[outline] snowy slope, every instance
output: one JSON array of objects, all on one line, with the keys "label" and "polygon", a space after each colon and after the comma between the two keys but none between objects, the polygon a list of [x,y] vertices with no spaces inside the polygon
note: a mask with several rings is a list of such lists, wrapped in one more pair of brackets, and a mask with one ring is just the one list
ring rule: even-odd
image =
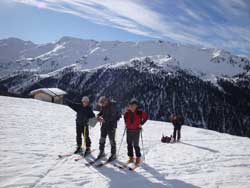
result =
[{"label": "snowy slope", "polygon": [[[0,55],[4,54],[5,59],[0,59],[0,68],[1,72],[0,76],[2,76],[17,70],[21,71],[24,70],[35,71],[41,73],[48,73],[72,64],[76,65],[81,69],[86,69],[95,68],[98,66],[110,63],[115,63],[123,61],[128,61],[132,58],[150,56],[170,56],[177,60],[181,69],[188,69],[193,71],[197,75],[205,79],[214,81],[216,76],[233,76],[246,71],[246,66],[250,66],[250,62],[249,58],[243,58],[218,49],[207,49],[194,46],[184,45],[161,41],[124,42],[116,41],[102,41],[86,40],[69,37],[63,37],[59,40],[51,43],[40,45],[32,44],[27,46],[27,42],[19,40],[18,44],[14,45],[12,43],[12,39],[0,40]],[[26,48],[17,48],[14,46],[19,46],[23,43]],[[12,51],[15,52],[15,56],[12,55]]]},{"label": "snowy slope", "polygon": [[[75,146],[75,137],[74,112],[69,108],[65,106],[52,104],[31,99],[20,99],[16,98],[0,97],[0,142],[1,146],[0,159],[0,187],[66,187],[100,187],[123,188],[127,187],[146,188],[194,188],[198,187],[215,188],[245,188],[249,187],[250,179],[250,140],[246,138],[233,136],[203,129],[194,128],[183,126],[183,142],[178,144],[162,144],[159,140],[163,131],[166,135],[171,133],[172,127],[169,123],[149,121],[145,126],[143,133],[145,149],[146,162],[134,172],[120,170],[110,165],[99,169],[89,168],[84,165],[84,159],[77,162],[73,160],[78,156],[74,156],[60,160],[57,159],[57,155],[67,153],[73,150]],[[98,148],[99,126],[91,129],[91,136],[93,144],[93,149]],[[119,121],[117,139],[119,145],[124,126],[123,121]],[[126,144],[124,143],[121,150],[120,161],[126,161]],[[97,155],[97,149],[93,155]]]},{"label": "snowy slope", "polygon": [[[139,70],[141,72],[153,73],[157,73],[161,71],[172,72],[176,72],[177,70],[181,70],[179,66],[180,64],[176,59],[170,56],[163,56],[159,55],[157,56],[153,56],[141,57],[133,58],[128,61],[124,61],[111,64],[102,65],[94,69],[90,69],[87,71],[93,71],[97,70],[101,68],[106,68],[113,69],[120,68],[124,69],[131,68]],[[191,70],[187,70],[185,71],[189,71]]]}]

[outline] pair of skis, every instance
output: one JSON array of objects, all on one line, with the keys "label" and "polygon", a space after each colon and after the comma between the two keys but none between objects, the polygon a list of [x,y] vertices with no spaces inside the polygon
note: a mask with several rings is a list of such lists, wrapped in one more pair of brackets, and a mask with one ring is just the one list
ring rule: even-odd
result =
[{"label": "pair of skis", "polygon": [[91,161],[89,161],[86,163],[84,164],[87,166],[97,166],[95,164],[99,161],[103,159],[104,157],[100,158],[97,158]]},{"label": "pair of skis", "polygon": [[89,166],[93,166],[97,168],[100,168],[106,166],[108,164],[114,165],[113,166],[123,170],[129,169],[127,170],[134,171],[138,166],[139,168],[140,164],[130,163],[125,163],[117,162],[117,160],[107,160],[103,162],[97,164],[95,164],[99,161],[103,159],[104,158],[99,158],[101,159],[95,159],[92,161],[90,161],[87,163],[84,164],[89,167]]},{"label": "pair of skis", "polygon": [[93,150],[88,153],[84,154],[83,152],[75,154],[76,153],[70,153],[66,154],[58,155],[58,159],[62,159],[68,157],[70,157],[74,155],[80,155],[80,157],[73,159],[76,161],[77,161],[90,155],[94,150]]},{"label": "pair of skis", "polygon": [[67,154],[60,154],[58,155],[58,159],[61,159],[75,155],[73,154],[75,153],[71,153]]},{"label": "pair of skis", "polygon": [[137,170],[135,169],[137,168],[142,164],[137,164],[133,162],[132,163],[128,163],[122,164],[123,165],[117,164],[115,162],[114,166],[118,167],[120,169],[126,170],[127,169],[131,171]]},{"label": "pair of skis", "polygon": [[87,161],[89,162],[84,164],[87,166],[93,166],[98,168],[106,165],[107,164],[112,162],[114,160],[107,160],[103,162],[98,162],[106,158],[106,155],[102,156],[104,157],[97,158],[91,161]]},{"label": "pair of skis", "polygon": [[[86,163],[85,164],[87,167],[92,166],[97,167],[95,168],[100,168],[106,166],[108,164],[114,165],[113,166],[123,170],[129,169],[127,170],[133,171],[140,166],[140,164],[136,164],[132,162],[133,163],[129,163],[115,162],[118,160],[107,160],[103,162],[98,162],[101,160],[106,158],[106,156],[102,156],[104,157],[94,159],[94,160],[89,161]],[[91,152],[86,155],[82,154],[84,153],[79,153],[80,157],[73,159],[76,161],[78,161],[82,159],[83,158],[85,158],[91,154],[94,150],[91,151]],[[75,155],[74,153],[68,153],[70,154],[58,155],[58,158],[61,159]]]}]

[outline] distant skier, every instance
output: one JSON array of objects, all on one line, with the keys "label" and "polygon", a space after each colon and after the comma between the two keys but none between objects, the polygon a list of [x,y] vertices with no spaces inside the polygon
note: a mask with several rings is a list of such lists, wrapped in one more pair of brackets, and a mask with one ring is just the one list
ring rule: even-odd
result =
[{"label": "distant skier", "polygon": [[78,153],[81,154],[82,152],[82,135],[83,135],[85,140],[86,148],[84,155],[85,156],[89,154],[91,150],[90,151],[91,145],[91,141],[89,135],[89,127],[88,125],[89,119],[96,117],[91,107],[90,106],[89,98],[86,96],[84,96],[81,101],[82,103],[83,104],[78,103],[74,103],[68,100],[66,100],[66,105],[67,105],[71,108],[77,113],[76,116],[76,137],[77,147],[75,152],[73,153],[78,154]]},{"label": "distant skier", "polygon": [[142,163],[141,162],[141,155],[139,143],[140,138],[140,134],[143,124],[147,121],[148,117],[147,113],[138,109],[139,104],[137,100],[136,99],[132,99],[129,104],[128,110],[127,111],[124,115],[125,125],[126,123],[127,135],[127,146],[128,154],[129,158],[128,163],[130,163],[134,162],[134,155],[133,148],[134,148],[136,156],[136,164]]},{"label": "distant skier", "polygon": [[173,123],[174,129],[173,134],[174,142],[176,141],[180,141],[181,137],[181,128],[184,123],[184,119],[183,116],[179,115],[174,115],[176,114],[172,115],[171,119],[172,125]]},{"label": "distant skier", "polygon": [[116,142],[115,137],[117,125],[117,121],[119,120],[120,116],[120,115],[116,107],[115,103],[110,101],[107,97],[103,96],[99,98],[98,104],[101,108],[101,110],[99,114],[97,115],[97,119],[101,124],[101,134],[99,144],[99,150],[100,150],[99,154],[97,158],[98,159],[99,159],[106,155],[105,154],[104,150],[105,148],[106,137],[108,136],[111,147],[111,155],[108,160],[108,161],[112,161],[116,159]]}]

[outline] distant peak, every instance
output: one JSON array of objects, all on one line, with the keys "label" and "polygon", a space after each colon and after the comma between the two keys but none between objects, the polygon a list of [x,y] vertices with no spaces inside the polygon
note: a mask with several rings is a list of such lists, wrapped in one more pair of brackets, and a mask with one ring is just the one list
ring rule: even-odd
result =
[{"label": "distant peak", "polygon": [[34,43],[30,41],[26,41],[15,37],[10,37],[6,39],[1,39],[0,41],[4,43],[17,44],[33,45],[34,45]]},{"label": "distant peak", "polygon": [[97,41],[90,39],[84,39],[73,37],[68,36],[64,36],[62,37],[57,41],[56,42],[57,44],[58,42],[61,43],[67,42],[65,43],[72,42],[86,42],[97,43]]},{"label": "distant peak", "polygon": [[65,37],[61,37],[57,42],[66,42],[74,40],[81,40],[81,39],[68,36],[63,36]]}]

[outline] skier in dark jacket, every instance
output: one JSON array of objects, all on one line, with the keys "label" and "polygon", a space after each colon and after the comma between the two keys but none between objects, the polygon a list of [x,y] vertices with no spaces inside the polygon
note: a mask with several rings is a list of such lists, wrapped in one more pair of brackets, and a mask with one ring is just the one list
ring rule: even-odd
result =
[{"label": "skier in dark jacket", "polygon": [[115,136],[117,125],[117,121],[119,120],[120,116],[120,115],[115,105],[115,103],[110,101],[107,97],[103,96],[99,98],[98,105],[101,106],[101,110],[99,114],[97,115],[97,119],[101,124],[101,134],[99,144],[99,148],[100,152],[97,158],[99,159],[103,157],[105,155],[104,153],[106,138],[108,136],[111,147],[111,155],[108,160],[109,161],[115,160],[116,158],[116,145]]},{"label": "skier in dark jacket", "polygon": [[75,152],[74,151],[75,154],[80,153],[82,153],[82,135],[84,136],[86,147],[85,153],[84,154],[85,156],[90,153],[91,141],[89,135],[89,129],[88,122],[90,118],[94,118],[95,116],[95,115],[92,109],[89,104],[89,98],[85,96],[82,99],[82,104],[73,103],[67,100],[66,103],[66,104],[76,112],[76,136],[77,148]]},{"label": "skier in dark jacket", "polygon": [[177,141],[180,141],[181,137],[181,128],[184,123],[184,119],[183,116],[179,115],[172,115],[171,120],[172,123],[174,127],[173,136],[175,142],[177,137]]},{"label": "skier in dark jacket", "polygon": [[142,128],[142,125],[147,121],[148,117],[147,113],[142,111],[138,109],[139,104],[137,100],[134,99],[130,101],[128,110],[127,111],[124,115],[125,125],[126,123],[127,135],[127,144],[128,154],[129,158],[128,163],[130,163],[134,162],[134,157],[133,148],[134,148],[136,155],[136,164],[142,163],[141,162],[141,154],[139,144],[140,137],[140,133]]}]

